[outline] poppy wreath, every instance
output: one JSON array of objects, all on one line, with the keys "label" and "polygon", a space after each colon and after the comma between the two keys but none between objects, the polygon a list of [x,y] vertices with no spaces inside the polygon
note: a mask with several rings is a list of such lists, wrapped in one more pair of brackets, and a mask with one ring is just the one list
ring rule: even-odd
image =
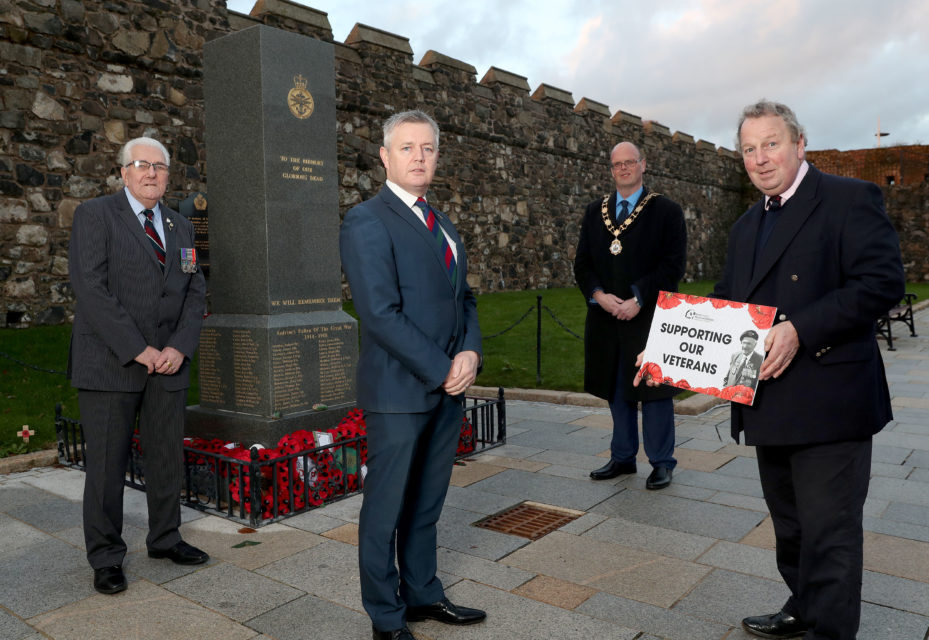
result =
[{"label": "poppy wreath", "polygon": [[[367,459],[366,439],[346,442],[367,434],[363,411],[354,408],[333,428],[326,431],[332,438],[332,443],[317,443],[313,431],[298,430],[281,438],[275,448],[257,449],[261,519],[269,519],[311,506],[319,506],[334,497],[357,491],[361,485],[362,468]],[[228,478],[229,500],[243,505],[245,512],[251,514],[252,479],[250,474],[251,450],[234,443],[228,443],[218,439],[185,438],[185,454],[187,463],[214,474],[218,472],[222,478]],[[462,422],[456,456],[465,455],[475,450],[476,442],[473,426],[465,415]],[[239,460],[242,464],[227,464],[219,461],[218,456]]]}]

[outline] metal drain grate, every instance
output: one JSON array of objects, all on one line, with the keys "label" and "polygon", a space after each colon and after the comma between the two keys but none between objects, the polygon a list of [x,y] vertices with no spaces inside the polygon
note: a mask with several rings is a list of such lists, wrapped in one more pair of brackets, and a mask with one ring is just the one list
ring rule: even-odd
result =
[{"label": "metal drain grate", "polygon": [[583,515],[583,512],[560,508],[532,502],[525,502],[473,523],[474,526],[504,533],[521,536],[532,540],[536,540]]}]

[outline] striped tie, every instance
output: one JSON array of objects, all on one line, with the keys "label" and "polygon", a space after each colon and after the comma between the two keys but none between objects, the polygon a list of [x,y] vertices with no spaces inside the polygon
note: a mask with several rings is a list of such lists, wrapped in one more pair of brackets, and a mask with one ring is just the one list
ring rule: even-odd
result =
[{"label": "striped tie", "polygon": [[166,255],[165,249],[153,223],[154,212],[150,209],[144,209],[142,213],[145,217],[144,228],[145,232],[152,244],[157,258],[162,268],[164,268]]},{"label": "striped tie", "polygon": [[444,263],[448,274],[453,284],[457,282],[457,263],[453,252],[443,231],[437,220],[434,212],[425,200],[420,197],[414,204],[422,211],[426,221],[426,226],[432,234],[437,244],[444,259]]}]

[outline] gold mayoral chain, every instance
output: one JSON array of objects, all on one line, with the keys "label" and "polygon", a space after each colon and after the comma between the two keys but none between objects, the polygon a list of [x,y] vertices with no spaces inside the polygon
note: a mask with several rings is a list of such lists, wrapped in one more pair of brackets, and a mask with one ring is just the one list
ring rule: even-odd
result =
[{"label": "gold mayoral chain", "polygon": [[610,245],[609,250],[612,255],[617,255],[621,253],[622,247],[619,237],[632,223],[637,217],[648,202],[653,198],[659,195],[657,192],[650,192],[642,198],[634,209],[621,224],[618,228],[614,225],[613,219],[608,212],[608,203],[609,199],[612,194],[605,195],[602,202],[601,212],[606,229],[615,237]]}]

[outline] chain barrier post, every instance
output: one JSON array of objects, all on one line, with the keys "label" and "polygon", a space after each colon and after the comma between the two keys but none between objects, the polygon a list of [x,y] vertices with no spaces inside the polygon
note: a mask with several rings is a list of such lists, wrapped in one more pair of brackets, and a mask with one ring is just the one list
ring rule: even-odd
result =
[{"label": "chain barrier post", "polygon": [[542,295],[537,295],[537,323],[536,342],[537,354],[536,381],[537,385],[541,385],[541,332],[542,310]]}]

